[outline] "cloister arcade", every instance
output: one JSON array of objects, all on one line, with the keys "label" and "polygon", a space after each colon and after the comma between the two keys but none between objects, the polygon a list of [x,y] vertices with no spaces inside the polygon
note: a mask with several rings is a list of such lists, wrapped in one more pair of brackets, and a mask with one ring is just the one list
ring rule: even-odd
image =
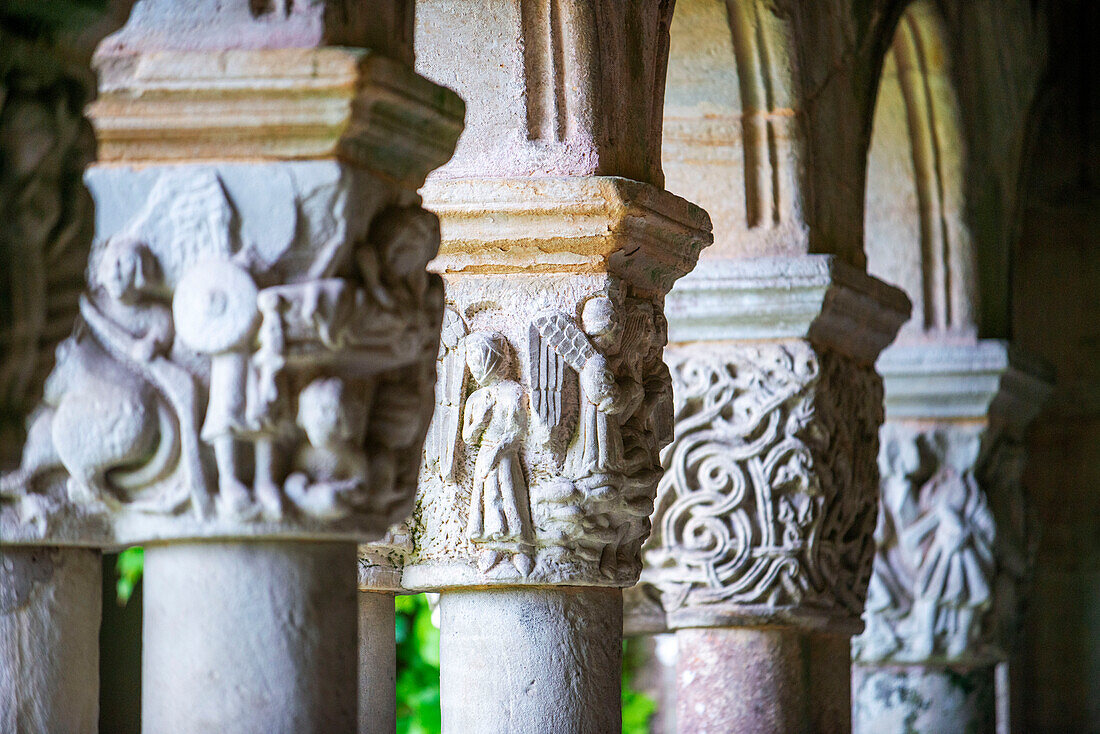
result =
[{"label": "cloister arcade", "polygon": [[43,5],[10,1],[0,11],[0,733],[99,731],[102,553],[145,547],[141,680],[142,732],[394,732],[394,595],[438,593],[443,732],[619,732],[623,637],[644,640],[657,732],[1100,732],[1099,581],[1100,351],[1099,56],[1088,43],[1100,13],[1079,0],[74,0]]}]

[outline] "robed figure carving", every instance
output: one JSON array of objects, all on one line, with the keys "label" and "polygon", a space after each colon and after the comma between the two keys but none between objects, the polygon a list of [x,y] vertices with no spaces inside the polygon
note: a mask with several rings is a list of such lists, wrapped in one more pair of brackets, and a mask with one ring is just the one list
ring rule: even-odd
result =
[{"label": "robed figure carving", "polygon": [[484,548],[478,564],[485,572],[499,562],[502,553],[511,553],[516,569],[527,576],[533,567],[532,549],[533,537],[527,488],[521,465],[520,453],[527,431],[527,415],[522,387],[515,381],[506,378],[510,362],[507,341],[498,333],[475,333],[465,339],[465,351],[470,374],[479,386],[467,399],[464,410],[462,433],[463,442],[476,448],[473,483],[467,526],[467,537]]}]

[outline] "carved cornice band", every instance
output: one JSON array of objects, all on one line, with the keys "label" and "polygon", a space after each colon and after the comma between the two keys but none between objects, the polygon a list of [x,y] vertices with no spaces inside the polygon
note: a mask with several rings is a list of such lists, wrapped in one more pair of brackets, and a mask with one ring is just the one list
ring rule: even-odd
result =
[{"label": "carved cornice band", "polygon": [[422,184],[427,173],[450,159],[462,127],[464,104],[453,92],[430,82],[396,61],[362,50],[340,48],[236,50],[215,52],[161,51],[96,57],[102,85],[99,98],[88,110],[95,123],[101,162],[263,159],[293,160],[337,157],[380,174],[412,189]]},{"label": "carved cornice band", "polygon": [[862,364],[871,364],[892,339],[908,317],[910,304],[904,293],[829,255],[713,261],[679,281],[666,300],[671,342],[716,341],[804,338],[849,356]]},{"label": "carved cornice band", "polygon": [[692,270],[701,249],[712,241],[709,216],[699,207],[658,187],[618,177],[564,177],[560,178],[492,178],[458,179],[434,178],[421,189],[427,207],[441,218],[442,245],[432,269],[451,275],[527,273],[532,274],[583,274],[608,273],[621,278],[642,292],[665,294],[675,280]]},{"label": "carved cornice band", "polygon": [[875,365],[884,380],[887,420],[983,420],[992,415],[1020,426],[1030,424],[1049,395],[1053,374],[1051,368],[1041,360],[1023,353],[1001,340],[982,340],[975,343],[959,344],[927,343],[894,345],[884,351]]}]

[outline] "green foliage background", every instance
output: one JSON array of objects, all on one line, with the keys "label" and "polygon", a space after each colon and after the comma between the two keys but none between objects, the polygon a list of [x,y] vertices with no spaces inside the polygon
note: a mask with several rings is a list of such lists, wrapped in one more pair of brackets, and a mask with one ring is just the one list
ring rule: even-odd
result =
[{"label": "green foliage background", "polygon": [[[432,618],[432,608],[425,594],[396,597],[395,629],[397,657],[396,701],[397,734],[438,734],[441,730],[439,675],[439,631]],[[641,662],[640,649],[628,641],[624,643],[622,692],[623,734],[647,734],[656,703],[653,699],[632,687],[634,673]],[[141,577],[143,566],[143,550],[139,547],[128,549],[120,554],[116,565],[118,602],[124,605],[130,598]]]}]

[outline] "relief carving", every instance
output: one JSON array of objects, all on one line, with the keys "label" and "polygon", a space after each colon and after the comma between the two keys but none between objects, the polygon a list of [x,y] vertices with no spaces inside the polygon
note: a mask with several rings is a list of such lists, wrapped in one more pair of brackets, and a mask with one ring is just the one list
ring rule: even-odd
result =
[{"label": "relief carving", "polygon": [[779,621],[822,625],[850,623],[861,611],[873,549],[869,538],[874,515],[876,429],[881,420],[881,383],[872,371],[800,340],[763,345],[729,346],[697,345],[670,350],[666,355],[674,383],[676,437],[662,454],[664,468],[653,516],[654,532],[645,545],[642,582],[658,591],[670,624]]},{"label": "relief carving", "polygon": [[[526,318],[510,318],[504,306],[481,302],[463,309],[456,304],[447,310],[439,356],[436,410],[425,455],[417,517],[417,547],[409,561],[411,567],[458,562],[475,566],[483,579],[554,583],[576,573],[591,583],[621,585],[638,573],[638,550],[648,531],[653,489],[660,474],[656,454],[671,422],[671,391],[661,354],[668,330],[651,301],[603,292],[579,300],[576,317],[559,308],[536,307]],[[511,334],[488,327],[509,323]]]},{"label": "relief carving", "polygon": [[995,437],[978,427],[958,426],[923,429],[890,424],[883,429],[881,503],[875,538],[878,548],[868,597],[865,632],[853,641],[853,655],[858,662],[994,661],[1006,642],[997,626],[1002,623],[997,607],[1016,607],[1018,586],[1026,577],[1027,549],[1005,541],[991,501],[989,477],[1008,472],[1018,482],[1020,468],[1001,465],[1006,456]]},{"label": "relief carving", "polygon": [[217,170],[199,169],[160,173],[142,209],[124,226],[94,245],[88,283],[74,334],[60,345],[41,405],[32,417],[20,468],[0,479],[0,494],[39,520],[71,503],[87,514],[134,513],[174,516],[189,510],[198,523],[216,517],[225,522],[327,521],[370,516],[370,525],[386,526],[410,506],[421,445],[431,408],[431,380],[442,301],[442,283],[423,269],[439,245],[438,221],[417,206],[385,205],[387,190],[377,183],[373,192],[383,203],[364,235],[309,241],[318,228],[319,202],[306,202],[292,174],[273,166],[266,194],[285,197],[265,223],[241,221],[252,208],[231,199]]}]

